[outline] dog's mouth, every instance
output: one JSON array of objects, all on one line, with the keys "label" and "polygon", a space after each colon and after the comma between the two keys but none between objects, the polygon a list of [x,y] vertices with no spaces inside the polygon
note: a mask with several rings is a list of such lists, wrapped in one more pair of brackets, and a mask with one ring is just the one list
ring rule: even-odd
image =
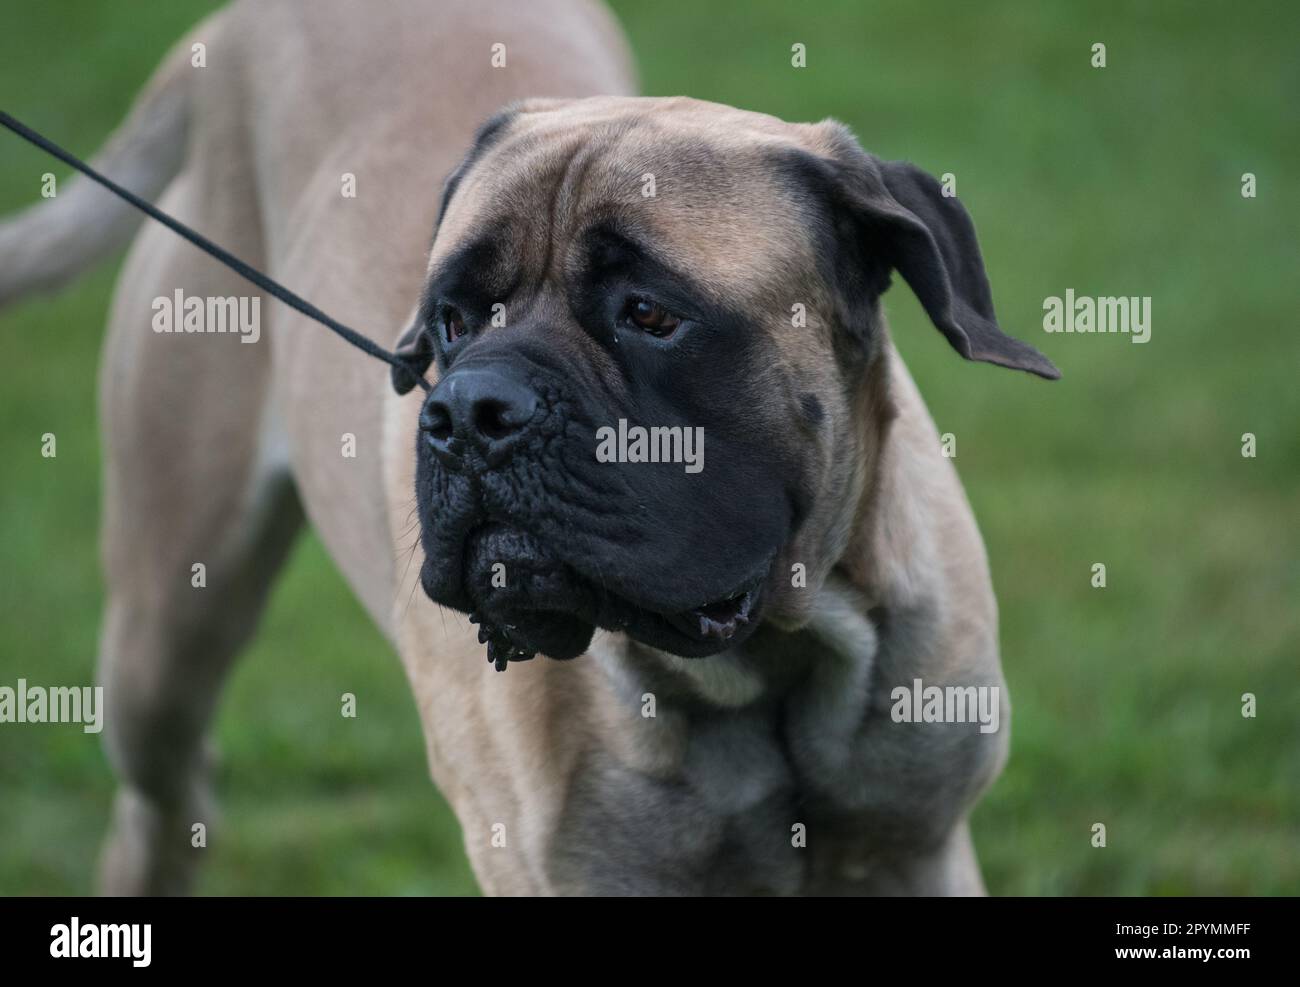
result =
[{"label": "dog's mouth", "polygon": [[643,643],[683,657],[706,657],[736,645],[748,637],[758,622],[764,578],[758,575],[699,605],[676,608],[669,588],[648,585],[631,593],[612,591],[601,575],[589,576],[548,549],[533,534],[501,524],[487,524],[471,531],[464,542],[461,600],[443,599],[438,586],[424,587],[435,600],[470,612],[470,619],[479,625],[479,641],[487,646],[489,660],[501,671],[512,661],[526,660],[539,653],[557,659],[573,658],[587,650],[596,627],[623,632]]},{"label": "dog's mouth", "polygon": [[725,599],[666,616],[670,623],[687,635],[694,635],[700,640],[715,639],[724,642],[730,641],[739,629],[749,624],[756,597],[757,587]]}]

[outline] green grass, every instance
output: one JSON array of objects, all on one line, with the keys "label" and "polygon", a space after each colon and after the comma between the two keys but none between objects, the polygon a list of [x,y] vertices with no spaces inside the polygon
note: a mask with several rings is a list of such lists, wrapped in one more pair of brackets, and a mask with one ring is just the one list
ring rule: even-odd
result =
[{"label": "green grass", "polygon": [[[896,338],[942,430],[958,435],[958,464],[987,541],[1001,606],[1003,658],[1015,710],[1009,766],[975,814],[975,836],[991,891],[1015,894],[1300,894],[1300,386],[1300,337],[1295,322],[1300,171],[1294,97],[1300,86],[1293,5],[1019,4],[718,3],[615,3],[633,39],[649,94],[688,93],[806,121],[832,115],[850,124],[870,151],[956,174],[959,193],[976,218],[1003,326],[1045,349],[1066,374],[1057,385],[957,360],[901,285],[887,299]],[[297,549],[256,641],[232,680],[219,720],[223,824],[200,888],[204,893],[468,893],[474,890],[454,819],[428,781],[416,714],[398,663],[356,605],[314,538]],[[101,600],[94,378],[112,272],[103,269],[62,295],[0,314],[0,683],[90,681]],[[213,3],[138,4],[10,5],[0,46],[2,105],[85,155],[99,145],[167,47]],[[0,893],[85,893],[111,795],[110,776],[97,744],[72,727],[0,727]],[[1076,292],[1153,296],[1153,340],[1142,347],[1121,336],[1047,336],[1040,330],[1043,297]],[[67,172],[0,134],[0,212],[34,201],[42,171]],[[337,696],[364,687],[364,709],[355,721],[337,716]],[[58,434],[57,459],[39,457],[41,433]],[[1239,196],[1243,171],[1258,175],[1258,199]],[[1109,66],[1091,69],[1089,46],[1106,42]],[[808,68],[789,67],[792,43],[808,45]],[[1240,435],[1258,435],[1258,459],[1241,458]],[[1090,588],[1092,563],[1107,564],[1108,587]],[[1108,847],[1090,847],[1093,823],[1107,824]],[[1258,717],[1240,716],[1243,692],[1258,696]]]}]

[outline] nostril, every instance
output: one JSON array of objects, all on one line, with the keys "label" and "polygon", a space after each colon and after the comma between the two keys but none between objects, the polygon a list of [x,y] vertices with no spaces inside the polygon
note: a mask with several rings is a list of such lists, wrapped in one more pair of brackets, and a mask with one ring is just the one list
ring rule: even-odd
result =
[{"label": "nostril", "polygon": [[440,402],[431,402],[426,408],[422,416],[420,428],[433,439],[438,442],[443,443],[451,439],[454,431],[451,413],[447,406]]},{"label": "nostril", "polygon": [[500,441],[518,430],[523,423],[514,421],[512,410],[505,402],[494,399],[483,399],[476,403],[474,410],[474,427],[478,433],[491,441]]},{"label": "nostril", "polygon": [[540,399],[531,389],[512,377],[509,372],[488,367],[471,366],[457,369],[444,376],[428,399],[421,415],[420,428],[425,433],[432,452],[449,465],[458,466],[461,458],[474,450],[483,455],[488,466],[499,466],[511,452],[512,448],[529,427],[540,406]]}]

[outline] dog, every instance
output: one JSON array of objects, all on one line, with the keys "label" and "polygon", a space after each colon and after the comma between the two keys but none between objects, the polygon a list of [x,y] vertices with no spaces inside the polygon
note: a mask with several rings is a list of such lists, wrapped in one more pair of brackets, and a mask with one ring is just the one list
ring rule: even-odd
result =
[{"label": "dog", "polygon": [[[1048,359],[999,329],[973,225],[963,206],[916,166],[876,159],[837,121],[803,124],[688,98],[640,98],[629,50],[612,16],[589,0],[394,0],[365,8],[339,0],[236,0],[176,45],[95,165],[349,325],[368,327],[429,379],[381,367],[270,298],[255,346],[229,335],[150,330],[154,299],[261,296],[238,277],[155,223],[136,234],[114,295],[100,383],[104,454],[103,560],[108,584],[100,657],[106,748],[120,783],[101,863],[101,890],[113,894],[183,893],[195,872],[192,824],[210,819],[208,732],[217,696],[297,532],[308,519],[371,617],[399,652],[418,704],[433,779],[457,813],[475,877],[490,894],[983,894],[967,815],[1006,761],[1009,709],[999,663],[996,605],[981,538],[953,466],[887,331],[880,298],[897,273],[961,357],[1056,378]],[[132,237],[139,217],[102,190],[79,182],[0,227],[0,302],[59,286]],[[990,695],[995,730],[966,716],[907,717],[910,687]],[[662,456],[624,447],[633,428],[654,436]],[[698,470],[681,461],[681,437],[698,437]]]}]

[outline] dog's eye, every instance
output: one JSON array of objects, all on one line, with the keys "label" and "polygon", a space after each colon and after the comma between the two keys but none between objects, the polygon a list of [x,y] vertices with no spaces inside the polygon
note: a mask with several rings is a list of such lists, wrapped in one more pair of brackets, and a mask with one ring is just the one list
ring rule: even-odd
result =
[{"label": "dog's eye", "polygon": [[633,298],[628,301],[624,317],[635,326],[657,337],[666,338],[676,331],[680,324],[680,319],[670,313],[657,303],[643,298]]},{"label": "dog's eye", "polygon": [[459,310],[449,307],[444,310],[441,318],[443,338],[448,343],[452,343],[465,334],[465,329],[463,317]]}]

